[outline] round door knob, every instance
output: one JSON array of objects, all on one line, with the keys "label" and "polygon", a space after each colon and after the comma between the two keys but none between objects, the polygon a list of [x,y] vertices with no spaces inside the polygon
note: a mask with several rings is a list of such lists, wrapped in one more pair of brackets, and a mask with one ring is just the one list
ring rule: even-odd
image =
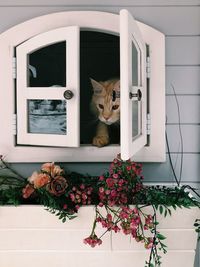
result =
[{"label": "round door knob", "polygon": [[72,91],[70,90],[66,90],[63,95],[65,99],[70,100],[73,96],[74,95]]},{"label": "round door knob", "polygon": [[142,97],[142,93],[140,89],[139,90],[138,88],[137,93],[131,93],[130,91],[129,96],[129,98],[132,99],[133,97],[137,98],[138,101],[140,101]]}]

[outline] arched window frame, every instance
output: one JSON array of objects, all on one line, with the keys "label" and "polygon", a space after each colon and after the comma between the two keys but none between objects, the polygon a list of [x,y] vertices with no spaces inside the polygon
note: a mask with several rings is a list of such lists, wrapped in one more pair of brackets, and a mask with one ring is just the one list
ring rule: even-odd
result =
[{"label": "arched window frame", "polygon": [[[16,121],[16,115],[15,104],[16,100],[15,81],[15,68],[12,67],[15,65],[15,48],[27,40],[37,35],[54,29],[76,25],[83,30],[91,30],[105,32],[113,34],[119,34],[120,24],[120,16],[116,14],[94,11],[70,11],[51,14],[35,18],[14,27],[1,34],[0,39],[0,81],[2,88],[0,92],[1,103],[0,108],[1,128],[2,126],[0,145],[0,153],[6,156],[7,161],[14,162],[18,162],[71,161],[93,161],[100,162],[111,161],[114,156],[121,151],[119,146],[109,146],[99,149],[95,147],[88,146],[77,148],[40,147],[32,146],[24,146],[16,145],[15,127]],[[145,43],[149,46],[150,50],[147,60],[147,74],[150,67],[151,71],[151,77],[148,82],[149,84],[149,93],[148,97],[149,105],[147,117],[147,121],[151,120],[150,124],[148,123],[147,127],[151,127],[150,141],[148,146],[143,146],[133,157],[134,161],[147,162],[161,162],[165,160],[165,71],[165,54],[164,35],[151,27],[142,23],[136,22],[141,33]]]}]

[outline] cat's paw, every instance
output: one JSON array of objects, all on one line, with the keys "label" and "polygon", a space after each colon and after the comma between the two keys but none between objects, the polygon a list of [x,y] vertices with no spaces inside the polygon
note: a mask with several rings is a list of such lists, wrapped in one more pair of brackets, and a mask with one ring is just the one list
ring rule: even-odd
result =
[{"label": "cat's paw", "polygon": [[94,146],[101,147],[105,146],[109,144],[109,137],[107,136],[96,136],[93,138],[93,142],[92,143]]}]

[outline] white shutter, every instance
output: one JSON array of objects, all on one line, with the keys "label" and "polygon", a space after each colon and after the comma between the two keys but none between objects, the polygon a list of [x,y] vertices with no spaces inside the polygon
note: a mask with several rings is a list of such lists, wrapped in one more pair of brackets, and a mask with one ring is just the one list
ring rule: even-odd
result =
[{"label": "white shutter", "polygon": [[[21,44],[16,48],[17,68],[17,92],[17,144],[25,144],[30,145],[75,147],[79,146],[79,28],[75,26],[70,26],[56,29],[40,34],[28,40]],[[28,58],[30,54],[43,48],[59,43],[60,41],[65,43],[66,50],[64,49],[66,56],[66,66],[64,70],[64,74],[66,81],[65,86],[54,84],[42,87],[38,86],[34,87],[29,87],[29,62]],[[44,112],[41,114],[35,115],[36,111],[34,109],[36,101],[47,104],[45,105],[49,107],[53,100],[60,100],[53,103],[61,103],[63,114],[60,107],[55,113],[46,111],[39,111],[39,113]],[[36,122],[36,127],[37,129],[39,122],[41,127],[46,127],[47,129],[43,132],[39,130],[32,131],[30,129],[32,121]],[[73,93],[73,97],[69,100],[65,100],[64,93],[67,89]],[[31,104],[34,115],[30,115],[30,110]],[[51,123],[48,123],[49,119],[47,116],[51,116]],[[30,118],[30,116],[35,116],[34,120]],[[65,128],[60,130],[59,127]],[[37,77],[40,73],[36,73]],[[46,115],[46,123],[44,119]],[[46,68],[49,68],[48,63]],[[62,130],[62,133],[58,132]]]},{"label": "white shutter", "polygon": [[[146,132],[146,107],[147,103],[146,94],[146,46],[139,30],[137,24],[131,14],[126,10],[121,10],[120,13],[120,102],[120,113],[121,141],[121,158],[125,160],[129,159],[145,145],[147,141]],[[138,102],[137,96],[138,92],[142,94],[141,100]]]}]

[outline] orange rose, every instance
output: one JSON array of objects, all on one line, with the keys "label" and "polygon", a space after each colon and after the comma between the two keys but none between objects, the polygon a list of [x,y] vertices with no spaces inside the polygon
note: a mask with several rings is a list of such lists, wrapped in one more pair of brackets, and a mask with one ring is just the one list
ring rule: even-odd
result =
[{"label": "orange rose", "polygon": [[41,166],[41,170],[50,174],[51,173],[52,165],[54,165],[54,163],[46,163]]},{"label": "orange rose", "polygon": [[59,176],[64,173],[63,169],[61,169],[59,165],[54,165],[54,163],[52,167],[51,176],[54,177]]},{"label": "orange rose", "polygon": [[34,184],[34,180],[38,177],[38,172],[34,171],[36,172],[32,172],[34,173],[28,178],[28,180],[30,184]]},{"label": "orange rose", "polygon": [[51,181],[52,182],[47,185],[47,190],[52,194],[56,196],[59,196],[63,194],[68,185],[65,178],[61,176],[57,176],[56,178]]},{"label": "orange rose", "polygon": [[54,163],[46,163],[42,165],[41,169],[42,171],[47,173],[53,177],[59,176],[64,172],[63,169],[61,169],[59,165],[55,165]]},{"label": "orange rose", "polygon": [[28,183],[24,189],[23,187],[22,194],[23,198],[27,198],[35,191],[33,187],[34,186],[32,186],[29,184]]},{"label": "orange rose", "polygon": [[49,183],[50,181],[50,176],[48,174],[44,173],[39,173],[41,174],[38,174],[36,178],[34,180],[34,187],[36,188],[40,188]]}]

